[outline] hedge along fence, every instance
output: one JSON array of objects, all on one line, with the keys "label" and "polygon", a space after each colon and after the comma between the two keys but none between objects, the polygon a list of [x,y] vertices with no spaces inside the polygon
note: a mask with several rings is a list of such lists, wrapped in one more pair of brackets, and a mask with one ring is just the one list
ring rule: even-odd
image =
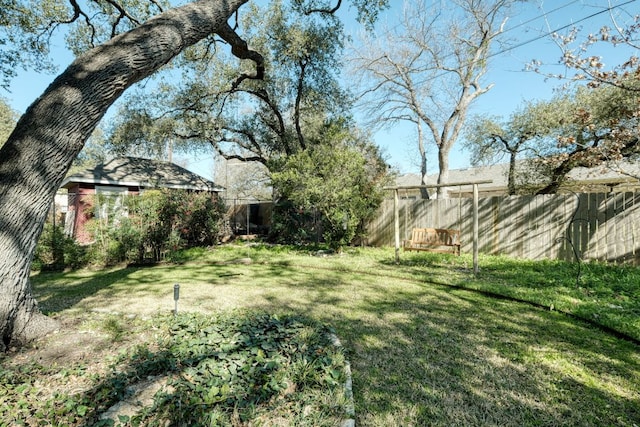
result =
[{"label": "hedge along fence", "polygon": [[[582,259],[624,262],[640,264],[640,192],[627,193],[596,193],[526,196],[504,196],[479,199],[479,252],[489,254],[501,254],[528,259],[556,259],[573,261],[576,255]],[[473,243],[473,212],[472,199],[463,198],[425,200],[399,199],[400,239],[404,240],[410,237],[412,229],[419,227],[461,229],[462,252],[471,252]],[[380,209],[377,218],[369,223],[367,244],[375,246],[394,246],[394,204],[392,199],[386,199]]]}]

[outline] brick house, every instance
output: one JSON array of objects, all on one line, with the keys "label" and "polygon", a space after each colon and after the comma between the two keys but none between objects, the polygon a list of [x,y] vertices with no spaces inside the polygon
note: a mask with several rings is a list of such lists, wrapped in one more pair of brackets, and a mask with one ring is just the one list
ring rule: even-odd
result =
[{"label": "brick house", "polygon": [[136,195],[148,189],[179,189],[199,192],[204,191],[217,195],[225,189],[212,182],[173,163],[134,157],[119,157],[90,169],[68,176],[60,186],[68,191],[68,207],[65,223],[65,232],[83,244],[91,241],[91,237],[85,228],[86,222],[97,215],[101,215],[101,207],[94,204],[95,195],[103,195],[112,198],[117,206],[119,197],[126,195]]}]

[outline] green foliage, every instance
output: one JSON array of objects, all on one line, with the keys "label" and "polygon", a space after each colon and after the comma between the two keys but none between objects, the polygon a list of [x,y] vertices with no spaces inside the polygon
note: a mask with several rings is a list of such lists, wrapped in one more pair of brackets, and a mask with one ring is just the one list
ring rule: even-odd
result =
[{"label": "green foliage", "polygon": [[544,158],[550,154],[550,147],[554,146],[558,137],[562,132],[562,124],[568,122],[572,106],[568,98],[558,97],[551,101],[529,102],[516,111],[506,120],[496,117],[477,116],[472,119],[466,130],[464,146],[471,154],[472,165],[493,164],[506,160],[510,165],[507,173],[509,194],[528,193],[534,192],[545,180],[549,173],[540,165],[533,162],[536,158]]},{"label": "green foliage", "polygon": [[17,120],[17,116],[16,112],[12,110],[10,106],[7,104],[6,100],[0,97],[0,148],[2,146],[9,136],[15,126]]},{"label": "green foliage", "polygon": [[[121,106],[115,119],[111,124],[109,135],[109,148],[111,152],[123,155],[128,154],[139,156],[155,158],[167,158],[168,151],[177,148],[179,152],[183,147],[172,147],[174,141],[172,137],[175,121],[166,117],[162,118],[152,117],[152,106],[145,103],[142,94],[135,94],[127,97],[127,102]],[[157,91],[162,94],[162,87]]]},{"label": "green foliage", "polygon": [[153,95],[155,103],[141,102],[139,97],[131,97],[122,111],[121,119],[113,129],[111,141],[120,151],[136,150],[150,154],[164,151],[168,134],[180,149],[213,149],[224,157],[249,159],[266,164],[270,161],[305,149],[310,144],[308,132],[314,121],[347,115],[350,99],[338,83],[343,35],[342,25],[333,15],[321,14],[305,15],[288,2],[276,0],[261,8],[254,3],[249,4],[240,16],[243,36],[251,47],[263,56],[267,73],[263,80],[237,78],[247,74],[247,64],[230,56],[223,51],[209,52],[210,45],[193,47],[183,56],[181,66],[186,70],[179,86],[161,85]]},{"label": "green foliage", "polygon": [[72,238],[65,235],[63,227],[47,222],[39,239],[32,264],[32,269],[37,270],[45,270],[60,271],[66,268],[76,269],[84,266],[89,262],[85,248],[81,246]]},{"label": "green foliage", "polygon": [[525,161],[512,166],[512,172],[517,172],[517,185],[522,192],[534,192],[555,193],[567,180],[567,174],[576,167],[594,167],[616,163],[621,160],[637,158],[639,152],[637,135],[638,117],[638,92],[630,89],[631,83],[624,88],[614,86],[588,87],[578,87],[575,91],[565,90],[549,100],[528,103],[505,121],[494,118],[476,118],[468,129],[465,147],[471,151],[473,164],[494,163],[509,155],[513,161],[516,157]]},{"label": "green foliage", "polygon": [[561,124],[567,122],[571,107],[567,98],[557,97],[552,102],[548,101],[528,102],[511,114],[507,120],[496,117],[477,116],[472,119],[466,131],[464,147],[471,152],[471,161],[473,165],[488,164],[493,164],[503,160],[511,154],[525,157],[531,157],[543,151],[545,146],[556,137]]},{"label": "green foliage", "polygon": [[169,2],[161,1],[129,0],[116,2],[100,1],[72,4],[57,0],[32,1],[28,0],[0,0],[0,81],[0,87],[8,88],[10,81],[20,69],[51,72],[56,68],[49,56],[51,39],[58,35],[66,36],[66,45],[77,55],[88,48],[104,42],[114,35],[128,30],[160,11],[160,7],[167,7]]},{"label": "green foliage", "polygon": [[46,27],[48,22],[62,19],[68,11],[68,6],[54,1],[31,2],[20,0],[0,0],[0,58],[0,87],[7,89],[11,79],[17,75],[17,71],[21,69],[32,69],[36,71],[53,70],[52,62],[47,58],[49,50]]},{"label": "green foliage", "polygon": [[281,199],[273,206],[270,233],[270,239],[276,243],[301,245],[312,243],[317,243],[321,241],[322,227],[321,221],[319,213],[315,208],[307,209],[297,207],[291,200]]},{"label": "green foliage", "polygon": [[[310,387],[337,387],[343,379],[342,359],[335,350],[329,350],[330,343],[327,329],[315,329],[293,317],[279,318],[266,315],[259,315],[252,318],[213,319],[195,316],[180,317],[171,327],[168,342],[163,344],[177,359],[177,365],[185,367],[181,374],[171,384],[175,391],[171,395],[160,396],[154,407],[162,409],[154,417],[170,419],[173,424],[195,425],[230,424],[234,412],[229,408],[235,408],[241,421],[248,422],[252,413],[252,408],[270,401],[283,398],[289,388],[299,393]],[[308,375],[301,376],[297,367],[304,361],[313,364]],[[193,408],[187,413],[178,410],[185,407]],[[337,377],[333,374],[337,369],[341,374]]]},{"label": "green foliage", "polygon": [[113,211],[114,198],[96,196],[97,206],[106,205],[111,214],[91,221],[87,228],[92,232],[95,242],[92,248],[94,258],[97,262],[108,265],[120,262],[143,262],[149,251],[153,262],[157,262],[183,248],[212,245],[218,242],[225,209],[221,200],[206,193],[192,193],[182,190],[163,190],[150,190],[138,195],[124,197],[123,202],[128,215],[124,216]]},{"label": "green foliage", "polygon": [[[82,393],[74,394],[60,393],[45,399],[38,398],[39,390],[30,380],[30,374],[48,369],[37,365],[20,370],[0,370],[0,402],[5,409],[0,414],[0,423],[10,425],[55,420],[56,425],[78,426],[83,425],[114,425],[113,421],[99,420],[99,416],[111,406],[128,396],[128,387],[143,378],[162,375],[167,377],[167,385],[155,394],[153,403],[134,416],[120,418],[120,426],[159,425],[227,426],[250,422],[255,419],[286,416],[292,425],[332,425],[341,418],[342,410],[338,402],[327,406],[318,396],[339,392],[345,380],[343,367],[344,358],[340,350],[331,344],[329,328],[303,318],[290,316],[279,317],[263,314],[243,315],[239,313],[206,316],[190,314],[156,318],[147,326],[157,331],[158,341],[140,345],[120,355],[114,362],[109,374],[94,379],[92,388]],[[111,317],[105,326],[112,334],[122,334],[119,323]],[[314,412],[310,418],[304,410]]]},{"label": "green foliage", "polygon": [[374,215],[382,200],[382,185],[386,176],[385,163],[374,153],[368,153],[357,147],[335,143],[318,144],[307,150],[288,157],[271,176],[273,186],[285,200],[291,202],[289,213],[276,218],[274,226],[277,233],[282,228],[298,230],[304,219],[300,214],[296,215],[291,212],[312,212],[315,208],[320,214],[324,240],[335,250],[351,243],[356,236],[360,237],[362,233],[362,225]]}]

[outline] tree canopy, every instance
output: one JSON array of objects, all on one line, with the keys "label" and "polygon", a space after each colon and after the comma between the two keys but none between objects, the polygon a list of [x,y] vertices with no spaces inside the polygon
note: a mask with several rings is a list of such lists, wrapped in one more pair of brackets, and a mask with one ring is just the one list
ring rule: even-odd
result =
[{"label": "tree canopy", "polygon": [[570,171],[577,167],[593,168],[598,167],[615,168],[617,163],[624,159],[635,159],[640,153],[638,134],[638,111],[640,100],[640,93],[629,89],[634,83],[625,82],[625,87],[608,85],[595,87],[583,86],[560,92],[550,100],[531,102],[504,121],[494,118],[476,117],[467,132],[465,145],[472,154],[474,164],[495,162],[507,155],[510,163],[509,174],[509,194],[516,194],[516,159],[527,160],[520,164],[520,172],[527,175],[521,181],[526,181],[529,191],[533,189],[539,193],[556,193],[565,182]]},{"label": "tree canopy", "polygon": [[518,180],[518,166],[533,158],[543,158],[549,154],[549,148],[562,130],[560,125],[566,121],[570,110],[566,104],[570,101],[563,97],[559,97],[552,101],[527,102],[518,110],[512,113],[508,119],[486,116],[473,116],[465,132],[464,147],[471,153],[471,164],[475,165],[488,164],[495,164],[506,160],[509,165],[507,172],[507,182],[508,194],[513,195],[519,191],[518,181],[526,181],[529,186],[532,180]]},{"label": "tree canopy", "polygon": [[[555,193],[562,184],[571,170],[576,167],[616,167],[615,163],[623,159],[634,158],[638,156],[640,104],[640,63],[636,52],[640,44],[638,38],[640,31],[640,15],[624,12],[625,21],[611,14],[611,24],[585,35],[578,26],[565,34],[554,33],[553,36],[561,52],[561,62],[569,72],[557,74],[545,73],[546,65],[534,60],[528,67],[549,77],[570,81],[563,92],[551,101],[561,121],[556,127],[557,135],[552,144],[543,145],[540,150],[541,156],[538,164],[546,168],[547,183],[538,192],[543,193]],[[606,59],[596,52],[601,47],[630,47],[630,56],[617,63],[612,61],[606,66]],[[608,10],[613,10],[610,4]]]},{"label": "tree canopy", "polygon": [[112,141],[116,150],[127,150],[133,145],[145,145],[156,151],[161,150],[168,137],[185,149],[211,148],[223,158],[247,161],[257,161],[266,165],[270,160],[303,150],[307,147],[306,135],[316,122],[348,114],[348,97],[338,84],[339,62],[343,35],[341,23],[332,15],[301,15],[294,6],[276,0],[263,9],[252,4],[240,20],[241,27],[247,29],[245,36],[249,45],[261,52],[267,73],[264,79],[244,79],[247,64],[219,51],[209,53],[204,45],[190,50],[181,62],[184,71],[180,83],[161,86],[155,93],[153,105],[140,102],[140,97],[132,97],[122,110],[121,121],[114,130]]},{"label": "tree canopy", "polygon": [[[378,149],[361,135],[356,134],[343,122],[335,122],[325,126],[320,138],[307,149],[282,159],[274,166],[271,177],[274,188],[281,197],[280,201],[291,203],[294,211],[307,211],[316,210],[320,213],[324,240],[337,250],[352,242],[355,237],[363,237],[364,223],[371,219],[382,201],[383,187],[388,179],[387,166]],[[284,220],[277,231],[287,233],[286,227],[290,227],[291,223]]]},{"label": "tree canopy", "polygon": [[[386,167],[380,155],[356,128],[350,117],[351,97],[340,87],[339,74],[343,37],[342,24],[332,15],[300,15],[297,9],[278,0],[265,7],[252,6],[240,22],[242,27],[251,29],[245,34],[248,44],[262,53],[267,74],[263,80],[246,79],[236,80],[234,76],[242,75],[247,64],[231,59],[222,52],[214,52],[204,61],[207,52],[194,48],[181,63],[187,69],[180,84],[159,87],[153,105],[143,104],[138,97],[131,97],[112,135],[112,143],[117,150],[144,149],[157,153],[163,151],[168,138],[183,149],[213,149],[218,156],[236,165],[240,162],[261,164],[271,180],[269,185],[281,207],[292,203],[295,209],[310,209],[309,200],[320,212],[325,223],[325,240],[344,246],[359,232],[358,228],[379,203],[379,190],[376,186],[386,174]],[[291,224],[286,222],[294,212],[276,216],[286,223],[273,225],[279,230],[291,228]],[[349,226],[344,228],[333,219],[344,214],[350,218]],[[348,188],[354,174],[360,177],[355,189]],[[373,176],[366,166],[367,162],[377,165]],[[331,181],[339,185],[340,191],[331,186]],[[321,176],[309,174],[325,170]],[[366,203],[367,209],[357,206]],[[280,241],[285,234],[279,233]]]},{"label": "tree canopy", "polygon": [[[43,40],[43,48],[24,50],[25,54],[44,54],[53,30],[65,24],[76,24],[79,29],[68,39],[83,51],[26,111],[5,143],[0,149],[0,248],[4,256],[0,261],[0,350],[14,342],[24,341],[47,332],[53,327],[51,320],[41,314],[29,286],[30,263],[50,205],[60,184],[85,142],[111,105],[131,86],[156,72],[190,47],[199,43],[212,49],[217,47],[220,40],[229,45],[232,56],[245,61],[246,68],[231,78],[234,86],[250,79],[263,79],[268,76],[263,55],[249,46],[239,32],[238,22],[229,22],[240,12],[245,12],[247,0],[227,0],[223,2],[199,0],[166,10],[155,0],[122,2],[112,0],[64,3],[55,1],[33,2],[18,0],[3,0],[0,21],[3,33],[1,54],[3,59],[11,57],[11,51],[21,49],[20,40]],[[291,0],[292,6],[309,14],[333,14],[342,2],[331,3],[320,0]],[[385,0],[354,0],[349,3],[356,8],[361,19],[369,22],[389,2]],[[0,71],[4,79],[10,78],[12,66],[2,67]],[[29,68],[29,58],[17,56],[15,61]],[[15,32],[15,43],[4,35]],[[44,25],[34,28],[31,24],[40,22]],[[88,10],[94,7],[99,8],[93,14]],[[44,18],[39,22],[34,16]]]}]

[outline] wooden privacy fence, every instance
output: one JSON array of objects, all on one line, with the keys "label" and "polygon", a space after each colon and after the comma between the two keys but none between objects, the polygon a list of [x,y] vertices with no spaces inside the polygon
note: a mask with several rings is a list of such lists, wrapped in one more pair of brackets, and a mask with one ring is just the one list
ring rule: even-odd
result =
[{"label": "wooden privacy fence", "polygon": [[[489,254],[501,254],[528,259],[558,259],[570,261],[575,260],[575,254],[585,260],[602,260],[640,264],[640,192],[526,196],[504,196],[479,199],[479,252]],[[444,228],[461,230],[462,252],[472,252],[472,200],[465,198],[431,200],[399,199],[400,239],[409,239],[413,228]],[[385,200],[376,219],[369,223],[367,243],[374,246],[394,246],[394,200]]]}]

